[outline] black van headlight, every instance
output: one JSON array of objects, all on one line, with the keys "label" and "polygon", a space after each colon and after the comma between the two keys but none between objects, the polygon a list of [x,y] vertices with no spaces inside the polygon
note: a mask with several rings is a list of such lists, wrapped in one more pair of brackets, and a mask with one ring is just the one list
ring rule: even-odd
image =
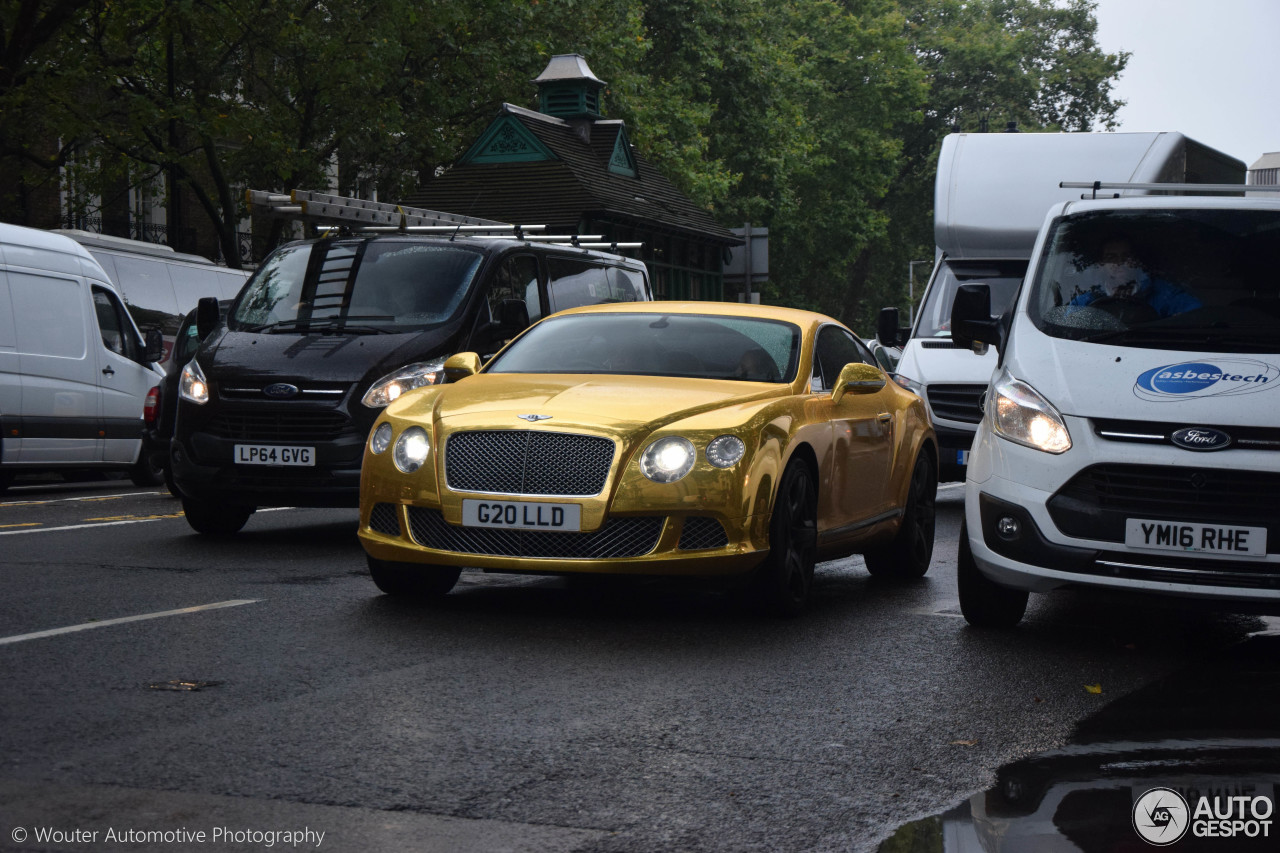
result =
[{"label": "black van headlight", "polygon": [[445,357],[423,362],[410,364],[384,376],[375,382],[362,397],[362,404],[372,408],[383,408],[408,391],[421,387],[439,384],[445,380],[444,367]]},{"label": "black van headlight", "polygon": [[196,360],[192,358],[183,368],[180,376],[179,387],[179,398],[201,405],[206,404],[209,400],[209,390],[207,381]]}]

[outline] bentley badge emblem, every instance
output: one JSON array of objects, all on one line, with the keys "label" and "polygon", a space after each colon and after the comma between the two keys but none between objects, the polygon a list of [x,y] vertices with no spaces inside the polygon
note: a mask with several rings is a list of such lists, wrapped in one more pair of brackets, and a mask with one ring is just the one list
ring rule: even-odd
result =
[{"label": "bentley badge emblem", "polygon": [[551,418],[553,416],[540,414],[521,414],[516,417],[531,422],[537,422]]}]

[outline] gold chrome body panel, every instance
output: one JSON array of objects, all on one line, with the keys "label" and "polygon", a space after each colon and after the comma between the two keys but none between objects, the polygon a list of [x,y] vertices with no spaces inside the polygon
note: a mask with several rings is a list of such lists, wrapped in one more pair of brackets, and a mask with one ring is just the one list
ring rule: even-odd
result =
[{"label": "gold chrome body panel", "polygon": [[[391,424],[394,439],[414,424],[427,430],[432,448],[421,468],[409,475],[396,468],[391,451],[373,454],[366,444],[361,483],[360,539],[368,555],[381,560],[520,572],[644,574],[718,576],[749,572],[768,555],[770,515],[779,478],[793,457],[813,467],[818,485],[819,555],[828,560],[886,540],[896,532],[916,455],[936,443],[923,402],[869,365],[849,374],[849,389],[836,394],[809,391],[816,330],[834,322],[822,315],[787,309],[715,303],[653,303],[642,306],[605,305],[565,312],[696,313],[777,319],[798,326],[802,333],[797,376],[788,384],[636,375],[478,373],[451,384],[414,390],[387,407],[377,422]],[[438,511],[449,531],[469,534],[475,527],[463,528],[463,501],[469,498],[578,505],[583,535],[599,531],[608,523],[624,519],[661,519],[653,547],[644,554],[617,556],[533,556],[427,547],[415,538],[410,520]],[[515,495],[450,488],[445,458],[448,439],[466,432],[506,430],[588,436],[613,442],[613,458],[600,493],[589,496]],[[698,454],[693,470],[675,483],[655,483],[640,472],[640,455],[653,441],[678,434],[692,442]],[[721,435],[735,435],[746,447],[741,461],[729,468],[716,468],[705,458],[707,443]],[[724,531],[709,547],[681,548],[686,526],[709,525],[716,521]],[[382,521],[370,526],[376,506]],[[550,416],[534,422],[521,415]],[[387,525],[393,516],[398,533]]]}]

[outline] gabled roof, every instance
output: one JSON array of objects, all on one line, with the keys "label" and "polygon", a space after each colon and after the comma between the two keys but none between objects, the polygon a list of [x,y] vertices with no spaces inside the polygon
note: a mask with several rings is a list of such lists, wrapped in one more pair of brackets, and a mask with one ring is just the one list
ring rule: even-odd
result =
[{"label": "gabled roof", "polygon": [[662,231],[678,232],[718,245],[741,245],[741,240],[686,197],[631,148],[623,122],[615,120],[571,121],[504,103],[498,116],[457,164],[420,187],[418,192],[405,200],[405,204],[522,224],[544,223],[554,229],[575,229],[584,215]]}]

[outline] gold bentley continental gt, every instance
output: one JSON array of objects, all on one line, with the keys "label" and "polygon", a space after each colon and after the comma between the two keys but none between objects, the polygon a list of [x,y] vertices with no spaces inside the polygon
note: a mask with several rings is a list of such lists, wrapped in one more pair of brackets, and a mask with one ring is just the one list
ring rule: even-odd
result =
[{"label": "gold bentley continental gt", "polygon": [[760,603],[782,615],[796,615],[807,605],[816,562],[861,553],[872,575],[914,579],[926,573],[932,556],[938,455],[936,439],[922,400],[886,377],[865,345],[845,327],[825,315],[798,310],[726,303],[656,302],[600,305],[560,312],[533,325],[482,367],[474,353],[455,354],[445,365],[448,383],[407,392],[386,408],[371,432],[362,464],[360,536],[374,583],[386,594],[421,597],[444,595],[456,584],[462,566],[501,572],[680,576],[744,580]]}]

